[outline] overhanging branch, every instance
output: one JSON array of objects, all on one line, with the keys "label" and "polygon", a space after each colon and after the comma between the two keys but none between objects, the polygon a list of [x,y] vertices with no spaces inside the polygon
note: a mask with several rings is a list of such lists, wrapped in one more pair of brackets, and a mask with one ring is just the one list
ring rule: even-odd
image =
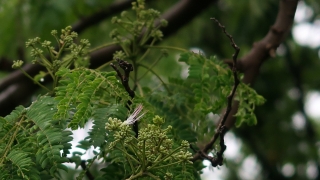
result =
[{"label": "overhanging branch", "polygon": [[[251,51],[235,64],[234,57],[232,63],[234,68],[239,68],[238,70],[244,74],[243,82],[247,84],[253,84],[256,77],[258,76],[260,67],[268,58],[273,56],[277,48],[284,40],[286,36],[291,29],[293,22],[295,13],[297,6],[298,0],[281,0],[280,2],[278,14],[276,20],[274,24],[270,29],[266,36],[259,42],[255,43]],[[194,155],[192,162],[204,158],[210,160],[210,157],[207,157],[208,150],[211,150],[214,143],[218,138],[222,127],[228,129],[232,128],[234,126],[236,119],[234,116],[238,109],[239,101],[233,101],[231,109],[229,107],[229,103],[224,115],[222,115],[222,118],[217,129],[218,131],[211,140],[211,141],[206,144],[204,148]],[[229,61],[229,66],[231,63]],[[221,145],[221,149],[223,148]]]},{"label": "overhanging branch", "polygon": [[[256,78],[259,74],[259,70],[262,65],[270,56],[273,57],[275,52],[277,48],[284,40],[286,36],[291,29],[293,22],[298,2],[298,0],[281,0],[279,3],[279,8],[277,17],[275,23],[271,27],[269,31],[266,35],[262,40],[255,43],[249,53],[239,60],[237,66],[239,71],[245,74],[244,75],[243,82],[247,84],[253,84]],[[228,129],[232,128],[234,126],[236,119],[234,116],[236,113],[239,105],[237,101],[235,101],[232,108],[231,112],[227,119],[225,124]]]}]

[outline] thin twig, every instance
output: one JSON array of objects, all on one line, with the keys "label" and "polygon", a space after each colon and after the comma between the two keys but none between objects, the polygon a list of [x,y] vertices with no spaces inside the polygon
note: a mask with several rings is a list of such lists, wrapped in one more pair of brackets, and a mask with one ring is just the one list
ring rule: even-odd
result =
[{"label": "thin twig", "polygon": [[129,76],[131,71],[133,71],[133,66],[129,63],[128,62],[123,60],[117,59],[119,66],[123,69],[124,73],[124,75],[122,75],[118,68],[112,63],[110,64],[112,67],[117,73],[125,89],[128,93],[131,98],[134,98],[135,94],[133,90],[130,88],[129,83]]},{"label": "thin twig", "polygon": [[[112,63],[110,65],[117,73],[117,74],[120,79],[122,83],[122,84],[127,92],[128,92],[129,96],[133,99],[135,96],[135,92],[130,88],[129,84],[129,80],[130,72],[133,71],[133,67],[132,64],[131,64],[126,61],[119,59],[117,59],[117,61],[119,65],[123,70],[124,71],[124,75],[122,75],[118,68]],[[133,130],[135,133],[137,138],[138,136],[138,123],[136,120],[133,125]],[[129,106],[133,103],[132,102],[131,100],[128,100],[127,105],[127,109],[130,110]]]},{"label": "thin twig", "polygon": [[95,178],[94,177],[89,170],[88,168],[87,170],[86,161],[84,160],[82,160],[80,166],[81,164],[82,169],[85,170],[86,170],[86,175],[89,180],[94,180]]},{"label": "thin twig", "polygon": [[[87,169],[86,161],[84,160],[82,160],[80,164],[81,168],[86,171],[86,176],[87,176],[89,180],[94,180],[95,178],[94,177],[89,170],[90,169]],[[76,163],[70,158],[68,158],[69,162],[71,162]]]},{"label": "thin twig", "polygon": [[[223,160],[223,154],[226,149],[226,146],[224,142],[224,136],[227,130],[226,126],[224,125],[228,116],[229,115],[232,108],[232,102],[236,92],[236,90],[240,82],[237,74],[237,70],[236,66],[237,62],[237,59],[240,49],[235,43],[233,38],[230,34],[226,32],[225,28],[217,19],[213,18],[210,19],[214,21],[215,21],[222,30],[224,34],[228,37],[231,43],[231,45],[235,50],[235,52],[232,57],[233,58],[232,69],[233,76],[234,80],[234,82],[232,90],[228,96],[227,99],[227,107],[222,118],[222,119],[219,124],[216,132],[212,139],[205,146],[202,150],[198,151],[198,153],[193,157],[192,161],[195,161],[199,159],[203,159],[203,158],[208,160],[211,162],[212,166],[216,167],[218,165],[222,166]],[[212,148],[214,144],[219,137],[220,137],[220,150],[216,153],[216,157],[211,157],[208,155],[208,151]]]}]

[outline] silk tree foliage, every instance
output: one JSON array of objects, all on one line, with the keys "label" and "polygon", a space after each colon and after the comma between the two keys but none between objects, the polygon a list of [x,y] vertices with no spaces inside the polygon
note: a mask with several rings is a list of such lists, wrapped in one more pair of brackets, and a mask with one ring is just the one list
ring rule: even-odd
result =
[{"label": "silk tree foliage", "polygon": [[[246,54],[251,48],[252,43],[261,39],[273,23],[277,13],[278,1],[264,2],[258,5],[252,0],[240,4],[231,0],[212,4],[185,27],[171,37],[166,29],[177,25],[161,19],[160,12],[153,9],[159,9],[164,12],[176,2],[137,1],[131,9],[124,5],[125,12],[114,12],[117,17],[107,16],[103,22],[84,31],[75,24],[60,31],[51,30],[61,28],[81,19],[85,22],[86,18],[98,12],[103,16],[103,7],[116,7],[117,2],[96,1],[88,2],[70,1],[66,2],[54,1],[41,2],[29,1],[22,2],[14,1],[2,2],[3,6],[0,16],[6,28],[0,28],[1,34],[6,34],[1,42],[8,45],[0,47],[1,57],[19,59],[24,61],[15,61],[14,68],[20,69],[29,79],[30,86],[39,85],[42,90],[34,92],[32,102],[25,102],[14,110],[1,118],[0,131],[0,150],[1,156],[0,179],[73,179],[77,178],[102,179],[198,179],[204,167],[201,160],[193,160],[193,156],[207,144],[216,132],[218,118],[214,120],[209,117],[213,114],[223,118],[223,111],[227,105],[227,97],[231,92],[234,82],[231,69],[220,59],[230,58],[234,52],[229,42],[218,26],[208,19],[212,16],[220,20],[241,48],[240,56]],[[312,65],[315,70],[317,66],[315,52],[307,48],[302,48],[290,38],[285,45],[287,54],[265,64],[254,86],[267,99],[266,104],[258,108],[257,117],[254,112],[256,106],[262,104],[265,100],[246,84],[240,83],[234,98],[240,102],[236,117],[237,128],[234,132],[243,143],[239,157],[256,156],[262,169],[261,177],[303,179],[309,177],[296,171],[293,176],[285,177],[281,172],[283,165],[290,164],[297,168],[306,165],[316,159],[316,150],[309,131],[302,130],[298,132],[290,127],[290,117],[301,108],[295,100],[288,98],[285,92],[295,86],[296,75],[288,72],[301,69],[303,82],[308,83],[304,90],[317,88],[316,84],[304,70]],[[99,149],[90,159],[82,161],[80,152],[71,153],[72,130],[85,127],[90,122],[94,123],[87,136],[77,146],[89,152],[92,146]],[[228,171],[224,178],[236,179],[242,178],[239,168],[244,158],[239,158],[237,162],[231,159],[224,160]],[[138,131],[131,125],[121,125],[139,104],[143,104],[145,115],[138,122]],[[133,66],[128,84],[122,82],[126,72],[121,72],[120,59]],[[98,64],[95,59],[98,52],[114,47],[113,57],[105,56]],[[24,64],[35,63],[44,67],[36,74],[22,68]],[[221,148],[218,141],[210,150],[214,159]],[[180,78],[181,69],[183,63],[188,69],[187,78]],[[191,47],[200,47],[205,53],[199,54],[187,51]],[[308,147],[306,152],[296,147],[301,143]],[[310,1],[316,12],[319,3]],[[75,164],[77,169],[70,168],[65,164]],[[130,96],[127,88],[134,91],[134,97]],[[17,47],[23,50],[22,55],[16,52]],[[15,29],[20,29],[19,34],[14,34]],[[74,29],[82,33],[73,33]],[[118,8],[111,8],[111,13]],[[242,80],[245,75],[239,74]],[[110,67],[111,62],[116,69]],[[28,46],[25,50],[24,41]],[[4,23],[9,21],[17,23]]]},{"label": "silk tree foliage", "polygon": [[[189,75],[187,79],[171,78],[169,83],[163,84],[165,91],[155,91],[143,92],[145,97],[137,95],[131,100],[121,83],[116,79],[117,72],[86,68],[84,51],[91,44],[86,40],[81,40],[79,45],[72,42],[77,36],[76,32],[71,32],[71,26],[61,30],[61,36],[55,30],[51,33],[55,38],[58,44],[58,50],[51,46],[51,42],[46,40],[42,42],[39,37],[27,41],[26,46],[32,48],[31,55],[34,59],[33,63],[37,63],[47,68],[47,73],[42,72],[33,78],[26,73],[31,79],[49,92],[39,97],[27,108],[19,107],[10,115],[2,119],[3,147],[1,169],[3,173],[2,177],[9,179],[16,176],[26,179],[41,179],[45,176],[59,178],[59,170],[68,170],[64,163],[73,161],[79,166],[78,153],[68,159],[70,147],[71,133],[66,127],[73,129],[84,128],[86,123],[91,119],[94,125],[89,135],[79,145],[86,150],[92,146],[100,148],[89,164],[93,163],[95,159],[100,159],[107,163],[104,176],[115,177],[107,168],[113,164],[123,164],[119,170],[123,176],[132,179],[141,177],[174,179],[200,178],[196,171],[200,168],[198,163],[192,166],[192,154],[188,143],[196,143],[196,139],[202,139],[202,133],[196,129],[206,127],[206,114],[211,113],[218,113],[226,105],[225,98],[230,92],[233,82],[231,71],[225,66],[214,58],[208,59],[202,55],[189,52],[182,53],[179,61],[184,62],[189,65]],[[137,20],[132,20],[125,11],[121,14],[122,18],[113,18],[112,22],[123,28],[122,33],[116,29],[111,32],[111,36],[116,44],[120,44],[123,51],[116,52],[114,59],[131,60],[136,69],[140,66],[145,67],[152,72],[152,67],[141,64],[156,41],[161,40],[162,34],[159,28],[168,24],[162,19],[157,27],[153,22],[159,18],[160,12],[150,9],[145,10],[145,5],[143,1],[133,2],[133,9],[136,14]],[[129,124],[121,124],[121,120],[111,118],[116,117],[126,118],[118,108],[114,111],[115,106],[124,107],[128,101],[134,104],[141,102],[148,104],[144,110],[149,112],[145,119],[139,123],[140,129],[136,138]],[[255,105],[263,103],[263,98],[258,96],[255,91],[243,84],[238,90],[251,95],[251,97],[239,93],[238,100],[247,106],[239,116],[239,121],[255,124],[257,120],[252,112]],[[52,90],[40,84],[39,76],[50,75],[54,81]],[[180,117],[170,115],[171,108],[175,108],[181,112]],[[22,60],[14,61],[13,67],[21,69]],[[157,115],[158,109],[162,110],[161,114],[166,120],[166,127],[162,126],[165,121]],[[82,179],[88,169],[84,169],[77,178]],[[161,50],[159,54],[160,58],[169,52]],[[50,58],[45,57],[45,50],[49,54]],[[134,77],[134,83],[139,84],[138,80]],[[61,58],[62,52],[66,53],[65,57]],[[247,110],[251,116],[247,117]],[[192,125],[198,122],[198,126]],[[170,105],[165,103],[171,101]],[[170,106],[176,104],[180,106]],[[167,137],[169,133],[171,138]]]}]

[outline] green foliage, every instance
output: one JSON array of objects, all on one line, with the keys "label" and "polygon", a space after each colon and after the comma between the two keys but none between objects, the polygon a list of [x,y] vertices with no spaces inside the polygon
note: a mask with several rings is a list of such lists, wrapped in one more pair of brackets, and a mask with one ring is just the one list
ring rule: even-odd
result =
[{"label": "green foliage", "polygon": [[93,114],[95,109],[101,107],[102,104],[116,103],[125,104],[128,99],[128,96],[122,86],[115,77],[116,73],[114,72],[101,72],[83,68],[71,70],[62,67],[56,75],[61,78],[59,87],[56,88],[56,98],[59,102],[58,106],[58,110],[55,116],[57,118],[66,118],[71,119],[69,125],[72,129],[83,128],[86,123]]},{"label": "green foliage", "polygon": [[97,108],[94,112],[93,117],[94,121],[93,122],[93,126],[90,132],[89,133],[89,142],[91,142],[94,148],[99,147],[100,147],[104,144],[107,139],[107,132],[105,128],[104,127],[109,117],[112,117],[120,119],[125,119],[127,115],[127,110],[125,107],[118,104],[112,104],[112,105],[101,108]]},{"label": "green foliage", "polygon": [[[158,61],[169,54],[167,49],[187,51],[177,47],[160,47],[161,51],[157,53],[158,57],[149,67],[144,63],[152,48],[157,49],[154,43],[161,40],[163,35],[159,28],[167,25],[166,21],[160,19],[160,13],[152,9],[145,9],[145,4],[143,0],[132,3],[133,12],[123,12],[120,18],[114,17],[111,22],[122,28],[113,30],[110,34],[114,42],[106,45],[117,44],[121,46],[122,50],[115,53],[114,58],[131,61],[135,71],[132,78],[134,88],[138,87],[141,93],[132,99],[117,77],[121,71],[104,71],[103,66],[97,69],[88,69],[87,49],[90,44],[87,40],[80,40],[79,46],[76,42],[77,34],[68,27],[62,30],[60,36],[54,29],[51,33],[57,42],[58,49],[52,46],[50,41],[41,41],[38,37],[27,41],[26,46],[32,48],[31,53],[34,62],[46,67],[46,71],[41,71],[33,78],[21,68],[24,63],[20,60],[14,61],[13,67],[19,69],[35,83],[47,90],[48,94],[40,96],[28,107],[19,106],[9,115],[0,119],[0,173],[0,179],[38,179],[61,178],[59,171],[69,169],[62,163],[73,162],[79,168],[82,153],[78,152],[70,153],[72,137],[69,129],[74,130],[85,127],[90,122],[94,123],[88,134],[77,146],[88,152],[92,147],[96,148],[93,157],[87,160],[87,167],[76,177],[81,180],[98,159],[106,166],[99,171],[103,174],[97,179],[115,178],[120,179],[200,179],[199,173],[204,166],[199,162],[191,163],[192,154],[190,148],[190,144],[202,143],[213,136],[213,131],[216,127],[214,121],[207,116],[211,114],[219,114],[227,105],[226,97],[230,94],[234,81],[231,72],[227,66],[213,57],[207,58],[203,55],[187,52],[180,54],[179,61],[189,65],[188,78],[169,77],[167,82],[153,70]],[[238,125],[242,123],[255,124],[256,120],[253,112],[256,105],[263,103],[264,99],[248,86],[243,84],[238,87],[236,98],[239,102]],[[127,119],[128,113],[137,103],[142,103],[148,112],[139,123],[138,137],[132,130],[131,126],[123,122]],[[152,91],[147,87],[141,87],[140,83],[149,71],[161,82],[162,88]],[[53,80],[53,89],[49,89],[39,81],[49,75]],[[146,71],[138,78],[138,67],[143,67]]]},{"label": "green foliage", "polygon": [[[20,106],[9,115],[1,119],[2,124],[1,129],[1,154],[0,165],[2,176],[11,179],[17,175],[24,179],[41,179],[41,176],[46,174],[52,177],[57,177],[57,173],[59,169],[68,170],[62,163],[70,161],[65,157],[71,147],[70,141],[72,140],[71,131],[65,130],[66,122],[64,119],[54,120],[53,116],[57,110],[56,106],[57,102],[52,97],[42,96],[37,99],[30,107],[26,108]],[[62,149],[63,154],[59,153]]]},{"label": "green foliage", "polygon": [[239,107],[237,113],[234,115],[238,117],[237,118],[236,126],[238,127],[242,125],[241,124],[245,122],[249,125],[256,125],[257,123],[257,119],[255,114],[254,113],[255,107],[258,105],[262,105],[265,101],[265,100],[262,96],[257,94],[255,90],[251,88],[247,85],[243,83],[242,82],[237,90],[237,94],[236,98],[239,102]]},{"label": "green foliage", "polygon": [[[200,112],[205,115],[211,112],[215,114],[220,112],[218,111],[222,108],[226,106],[226,97],[230,94],[234,81],[233,77],[231,74],[231,70],[226,67],[227,66],[220,61],[218,61],[215,57],[211,57],[208,59],[201,55],[192,53],[185,53],[181,55],[179,60],[188,64],[189,68],[188,77],[185,83],[191,87],[190,91],[195,95],[190,100],[194,106],[194,112]],[[251,119],[256,119],[253,112],[256,105],[261,105],[264,101],[263,97],[259,96],[254,90],[247,85],[240,83],[240,85],[237,89],[236,99],[240,102],[240,106],[238,112],[241,112],[235,115],[242,121],[252,125],[256,123],[256,121],[253,123]],[[249,112],[250,116],[246,113]]]},{"label": "green foliage", "polygon": [[[14,61],[12,67],[16,69],[20,69],[25,75],[36,83],[40,86],[49,91],[46,87],[39,83],[40,80],[49,74],[54,81],[53,88],[57,86],[58,78],[55,74],[61,68],[68,68],[73,65],[76,67],[88,67],[87,49],[90,45],[89,41],[85,39],[80,40],[80,46],[73,42],[79,35],[75,32],[71,32],[71,26],[69,26],[61,30],[61,35],[59,36],[57,30],[52,30],[51,34],[55,39],[58,45],[58,50],[53,46],[51,46],[51,41],[44,40],[42,43],[39,37],[33,39],[29,39],[26,43],[26,48],[31,47],[32,49],[30,53],[32,58],[34,58],[33,63],[39,64],[43,66],[47,69],[47,73],[41,72],[33,78],[29,75],[21,68],[23,64],[22,60]],[[49,58],[45,56],[44,51],[47,51],[49,55]],[[61,55],[66,52],[70,53],[64,57]]]},{"label": "green foliage", "polygon": [[[188,64],[188,75],[186,79],[177,78],[175,77],[169,78],[169,94],[165,94],[161,93],[157,94],[153,93],[150,102],[160,110],[162,109],[165,113],[163,115],[173,124],[171,124],[177,132],[177,137],[188,140],[190,142],[196,142],[196,140],[210,138],[214,132],[209,130],[215,128],[215,124],[213,123],[212,119],[208,118],[208,114],[220,114],[227,104],[227,97],[231,92],[234,81],[231,70],[227,66],[227,65],[213,57],[207,58],[202,55],[188,52],[190,53],[182,53],[180,56],[179,61]],[[253,112],[256,106],[263,103],[264,99],[260,96],[251,88],[245,84],[241,83],[237,89],[236,98],[240,103],[238,114],[236,114],[238,125],[244,122],[251,125],[256,124],[256,118]]]}]

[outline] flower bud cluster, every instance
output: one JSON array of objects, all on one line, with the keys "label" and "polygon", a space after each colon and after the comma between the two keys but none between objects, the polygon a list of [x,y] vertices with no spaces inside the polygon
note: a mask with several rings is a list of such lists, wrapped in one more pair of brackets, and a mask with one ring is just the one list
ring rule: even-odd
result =
[{"label": "flower bud cluster", "polygon": [[[142,168],[143,172],[153,172],[153,170],[163,167],[168,167],[174,164],[179,164],[183,166],[188,163],[193,164],[190,160],[192,158],[192,154],[189,151],[189,143],[184,140],[178,145],[174,140],[170,138],[170,134],[173,126],[167,126],[166,128],[162,128],[165,122],[164,119],[158,116],[155,116],[152,121],[152,124],[148,124],[144,127],[139,130],[139,136],[136,138],[132,132],[130,125],[123,125],[123,122],[121,120],[114,118],[109,118],[106,124],[106,128],[108,131],[108,136],[112,136],[108,139],[112,140],[112,142],[106,142],[109,143],[108,149],[109,149],[111,153],[113,149],[120,149],[126,157],[130,162],[131,164],[135,164],[135,162],[137,166],[143,165]],[[173,175],[165,168],[163,176],[167,179],[173,179]],[[132,152],[134,155],[134,161],[130,161],[133,157]]]}]

